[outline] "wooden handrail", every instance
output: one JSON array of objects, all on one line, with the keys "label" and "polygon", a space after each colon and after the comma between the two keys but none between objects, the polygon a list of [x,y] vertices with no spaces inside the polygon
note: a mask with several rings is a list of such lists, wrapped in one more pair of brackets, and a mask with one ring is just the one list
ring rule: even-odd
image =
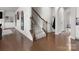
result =
[{"label": "wooden handrail", "polygon": [[44,20],[34,8],[31,9],[39,16],[40,20],[41,19],[45,22],[47,23],[48,22]]}]

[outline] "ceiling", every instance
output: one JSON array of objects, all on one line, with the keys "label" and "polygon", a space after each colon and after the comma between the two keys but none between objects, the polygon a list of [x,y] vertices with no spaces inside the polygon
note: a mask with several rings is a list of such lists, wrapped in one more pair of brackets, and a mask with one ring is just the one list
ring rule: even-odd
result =
[{"label": "ceiling", "polygon": [[0,7],[0,10],[9,11],[14,11],[14,12],[19,8],[17,7]]}]

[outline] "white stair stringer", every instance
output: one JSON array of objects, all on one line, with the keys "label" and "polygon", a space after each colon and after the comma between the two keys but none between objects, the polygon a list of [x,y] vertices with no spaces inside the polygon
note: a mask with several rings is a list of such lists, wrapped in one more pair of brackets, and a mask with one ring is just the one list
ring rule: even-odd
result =
[{"label": "white stair stringer", "polygon": [[34,31],[35,31],[35,35],[36,39],[39,39],[46,36],[45,32],[42,30],[43,29],[38,26],[35,26]]}]

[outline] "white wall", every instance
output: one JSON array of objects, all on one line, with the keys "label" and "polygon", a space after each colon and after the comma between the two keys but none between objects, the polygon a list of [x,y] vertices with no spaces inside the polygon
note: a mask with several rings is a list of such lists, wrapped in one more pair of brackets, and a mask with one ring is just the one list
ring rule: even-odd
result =
[{"label": "white wall", "polygon": [[78,17],[79,19],[79,7],[76,7],[76,17]]},{"label": "white wall", "polygon": [[64,27],[66,30],[67,26],[68,24],[71,28],[70,24],[71,26],[70,21],[70,8],[69,8],[65,10],[64,13]]},{"label": "white wall", "polygon": [[76,16],[76,8],[74,7],[75,8],[71,7],[71,15],[70,19],[71,25],[71,38],[74,39],[75,39],[76,33],[76,25],[74,24],[76,24],[75,20]]},{"label": "white wall", "polygon": [[[17,20],[17,26],[15,28],[19,31],[26,36],[31,40],[33,41],[33,39],[30,32],[31,28],[31,18],[30,20],[31,14],[31,8],[29,7],[20,7],[20,9],[19,7],[15,13],[16,14],[18,10],[19,14],[19,20]],[[21,11],[25,12],[24,13],[24,30],[21,30]]]},{"label": "white wall", "polygon": [[64,9],[60,7],[56,7],[55,10],[56,23],[55,35],[56,34],[58,34],[62,32],[63,30],[64,32]]},{"label": "white wall", "polygon": [[[76,25],[76,37],[74,38],[79,39],[79,25]],[[78,18],[77,21],[78,23],[79,21],[79,7],[76,7],[76,17]]]}]

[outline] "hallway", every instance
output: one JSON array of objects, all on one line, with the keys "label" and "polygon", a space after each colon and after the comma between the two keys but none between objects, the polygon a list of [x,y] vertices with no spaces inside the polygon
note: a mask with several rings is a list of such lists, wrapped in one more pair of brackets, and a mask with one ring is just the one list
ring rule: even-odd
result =
[{"label": "hallway", "polygon": [[[75,13],[75,8],[60,7],[56,8],[58,7],[13,7],[15,8],[11,7],[2,7],[0,8],[1,10],[1,16],[0,23],[2,26],[1,25],[2,40],[0,40],[0,51],[77,51],[79,50],[78,46],[79,48],[79,40],[75,38],[79,37],[79,33],[75,33],[78,32],[78,31],[79,26],[76,30],[75,28],[76,26],[75,24],[77,21],[77,27],[78,25],[78,18],[77,16],[77,20],[75,23],[75,20],[76,16],[75,18],[76,11]],[[77,37],[74,36],[78,35],[77,36]],[[78,13],[78,10],[77,11]]]},{"label": "hallway", "polygon": [[19,32],[15,29],[9,29],[12,30],[13,33],[12,34],[3,36],[3,38],[4,39],[0,40],[0,51],[68,51],[75,50],[73,51],[78,50],[79,50],[78,46],[79,48],[79,41],[71,40],[70,38],[71,43],[69,43],[68,35],[69,36],[66,32],[66,35],[59,35],[55,36],[54,33],[49,33],[47,36],[47,37],[42,38],[33,42]]}]

